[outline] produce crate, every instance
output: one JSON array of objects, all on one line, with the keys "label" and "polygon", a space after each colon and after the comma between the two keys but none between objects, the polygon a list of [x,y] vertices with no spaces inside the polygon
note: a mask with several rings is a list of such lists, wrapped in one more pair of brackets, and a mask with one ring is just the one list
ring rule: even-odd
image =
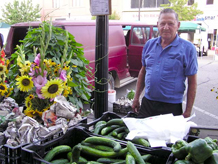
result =
[{"label": "produce crate", "polygon": [[108,121],[115,118],[130,117],[136,117],[136,114],[132,112],[128,112],[126,115],[122,116],[123,115],[118,115],[118,114],[113,112],[107,111],[108,112],[104,112],[101,117],[98,118],[86,124],[82,123],[81,122],[80,126],[84,126],[85,127],[89,130],[92,131],[94,129],[94,125],[99,121],[104,120],[104,121]]},{"label": "produce crate", "polygon": [[2,146],[0,150],[0,163],[3,164],[20,164],[22,159],[21,152],[22,154],[22,147],[28,145],[26,144],[19,145],[17,146],[13,146],[15,147],[6,144],[2,145]]},{"label": "produce crate", "polygon": [[[3,164],[21,164],[23,157],[21,154],[22,154],[22,149],[25,145],[26,146],[30,144],[23,144],[16,146],[11,146],[7,144],[5,144],[1,146],[0,151],[0,163]],[[45,142],[50,141],[63,135],[63,131],[59,132],[54,135],[49,137],[42,141]],[[87,117],[84,117],[79,123],[69,128],[68,131],[75,127],[80,125],[81,124],[86,124],[87,122]]]},{"label": "produce crate", "polygon": [[[203,138],[198,136],[192,135],[187,135],[184,139],[185,141],[189,143],[195,140],[201,138],[203,139],[208,136],[202,136],[204,137]],[[173,163],[178,159],[174,157],[173,153],[172,152],[169,156],[168,162],[165,164],[172,164],[173,161]],[[208,137],[211,137],[212,139],[216,139],[211,136]]]},{"label": "produce crate", "polygon": [[127,114],[127,113],[132,111],[132,107],[128,105],[128,106],[115,103],[113,103],[113,112],[121,114]]},{"label": "produce crate", "polygon": [[189,131],[188,135],[198,136],[200,138],[204,138],[208,136],[214,139],[218,139],[218,128],[208,127],[202,127],[198,126],[196,127],[191,127]]},{"label": "produce crate", "polygon": [[[95,135],[93,135],[85,131],[84,131],[83,127],[75,127],[69,131],[64,135],[51,141],[45,142],[43,144],[37,145],[37,143],[32,144],[28,145],[23,148],[22,149],[22,154],[23,158],[22,163],[25,164],[41,164],[41,162],[43,162],[49,164],[49,162],[44,161],[43,158],[50,150],[56,146],[61,145],[68,145],[72,147],[79,143],[88,137],[93,136]],[[165,158],[161,156],[162,152],[157,152],[160,154],[158,154],[152,150],[148,149],[137,148],[142,155],[146,154],[150,154],[154,156],[149,160],[150,163],[155,164],[165,164],[168,158],[169,157]],[[88,160],[92,160],[94,161],[98,159],[95,157],[88,156],[84,154],[80,154]],[[122,143],[120,143],[122,147],[126,147],[126,144]],[[61,156],[63,159],[63,154]]]},{"label": "produce crate", "polygon": [[[113,112],[111,112],[107,111],[109,112],[104,112],[102,116],[100,118],[96,119],[91,122],[86,124],[87,125],[81,125],[84,127],[83,130],[89,133],[92,133],[94,129],[95,124],[99,121],[103,121],[102,120],[107,122],[108,121],[115,118],[120,118],[122,117]],[[153,154],[162,158],[168,158],[171,152],[171,148],[169,147],[157,147],[153,148],[149,147],[145,147],[141,145],[135,144],[138,148],[144,149],[152,151]],[[128,117],[136,117],[137,115],[133,112],[128,112],[127,115],[126,115],[121,118]],[[127,144],[127,140],[123,140],[113,139],[121,143],[126,144]],[[95,135],[98,136],[104,137],[106,136],[99,135]]]}]

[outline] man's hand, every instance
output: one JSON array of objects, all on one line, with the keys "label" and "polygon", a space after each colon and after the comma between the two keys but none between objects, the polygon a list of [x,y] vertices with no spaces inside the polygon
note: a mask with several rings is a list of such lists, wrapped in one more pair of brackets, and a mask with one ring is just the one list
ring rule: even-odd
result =
[{"label": "man's hand", "polygon": [[132,110],[136,113],[138,113],[139,112],[140,104],[138,99],[134,99],[133,102],[132,106]]},{"label": "man's hand", "polygon": [[191,113],[190,112],[186,112],[186,110],[183,114],[183,117],[186,118],[190,117],[191,115]]}]

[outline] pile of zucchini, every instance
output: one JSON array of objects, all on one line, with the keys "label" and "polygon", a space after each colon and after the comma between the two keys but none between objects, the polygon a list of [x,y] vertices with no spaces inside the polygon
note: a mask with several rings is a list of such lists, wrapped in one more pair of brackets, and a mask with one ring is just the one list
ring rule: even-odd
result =
[{"label": "pile of zucchini", "polygon": [[[62,145],[54,147],[51,151],[48,152],[44,158],[44,160],[50,162],[50,163],[61,164],[110,164],[108,163],[117,164],[148,164],[148,160],[153,156],[151,154],[141,155],[137,148],[131,141],[127,141],[127,145],[123,146],[118,142],[109,138],[100,137],[96,136],[90,136],[81,142],[71,148],[70,146],[66,145]],[[61,153],[63,154],[67,154],[67,159],[57,159],[57,156],[61,158]]]},{"label": "pile of zucchini", "polygon": [[[97,135],[102,135],[106,137],[122,140],[125,140],[125,138],[129,132],[128,128],[127,127],[121,118],[115,118],[108,121],[101,120],[96,123],[94,127],[93,133]],[[141,145],[145,147],[149,147],[150,146],[149,142],[145,139],[141,138],[134,138],[132,141],[133,143]]]}]

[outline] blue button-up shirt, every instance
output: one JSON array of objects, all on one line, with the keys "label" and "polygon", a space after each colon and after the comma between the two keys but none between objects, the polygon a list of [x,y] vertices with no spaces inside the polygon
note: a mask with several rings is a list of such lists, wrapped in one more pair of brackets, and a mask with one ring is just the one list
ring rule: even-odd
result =
[{"label": "blue button-up shirt", "polygon": [[145,45],[142,52],[142,65],[146,67],[145,86],[145,97],[151,100],[169,103],[181,103],[182,101],[184,92],[186,87],[185,84],[186,77],[196,74],[198,69],[197,56],[196,49],[192,43],[181,38],[177,35],[174,41],[169,45],[163,49],[161,45],[161,37],[155,38],[148,41]]}]

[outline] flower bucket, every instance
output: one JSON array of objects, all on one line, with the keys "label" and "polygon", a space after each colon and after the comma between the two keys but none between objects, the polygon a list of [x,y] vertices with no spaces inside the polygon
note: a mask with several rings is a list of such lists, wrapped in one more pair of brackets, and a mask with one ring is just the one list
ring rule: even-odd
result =
[{"label": "flower bucket", "polygon": [[116,91],[114,90],[108,90],[108,111],[114,112],[113,111],[113,104],[116,100]]}]

